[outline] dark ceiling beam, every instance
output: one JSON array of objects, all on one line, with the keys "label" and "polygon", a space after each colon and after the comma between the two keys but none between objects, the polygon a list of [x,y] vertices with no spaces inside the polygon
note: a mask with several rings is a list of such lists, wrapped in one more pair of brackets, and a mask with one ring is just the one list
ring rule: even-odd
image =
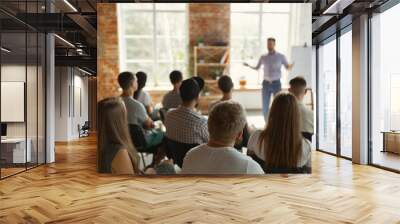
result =
[{"label": "dark ceiling beam", "polygon": [[96,38],[96,34],[97,32],[96,28],[91,25],[82,15],[73,13],[75,14],[67,14],[67,16],[83,29],[90,38]]},{"label": "dark ceiling beam", "polygon": [[86,67],[93,71],[97,72],[97,61],[96,57],[86,56],[55,56],[55,65],[58,66],[62,66],[81,67]]}]

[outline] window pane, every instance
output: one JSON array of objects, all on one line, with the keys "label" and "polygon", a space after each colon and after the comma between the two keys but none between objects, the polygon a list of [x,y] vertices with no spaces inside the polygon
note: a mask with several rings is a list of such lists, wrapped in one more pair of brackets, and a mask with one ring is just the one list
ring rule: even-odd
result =
[{"label": "window pane", "polygon": [[168,36],[175,36],[182,37],[186,36],[187,32],[186,25],[186,17],[185,13],[173,12],[174,13],[168,12],[158,12],[156,15],[156,23],[157,27],[156,32],[157,35]]},{"label": "window pane", "polygon": [[352,158],[352,35],[351,30],[340,37],[340,58],[341,66],[340,81],[340,100],[341,104],[340,107],[341,115],[340,113],[341,123],[341,155]]},{"label": "window pane", "polygon": [[156,10],[180,10],[184,11],[186,8],[187,4],[185,3],[156,3],[155,6],[156,6]]},{"label": "window pane", "polygon": [[268,3],[263,3],[262,6],[264,12],[289,12],[290,10],[290,4],[288,3],[276,3],[272,4]]},{"label": "window pane", "polygon": [[319,139],[319,149],[332,153],[336,153],[336,40],[330,42],[325,45],[320,46],[319,51],[319,84],[318,88],[319,94],[318,93],[319,121],[319,131],[318,135]]},{"label": "window pane", "polygon": [[[276,39],[276,50],[286,55],[287,55],[288,49],[288,44],[289,42],[288,37],[289,29],[289,25],[285,26],[282,26],[282,24],[290,24],[289,21],[289,15],[287,14],[277,14],[265,13],[263,14],[262,23],[262,44],[265,44],[267,38],[272,37]],[[263,45],[263,51],[266,51],[265,45]],[[280,22],[275,22],[278,21]]]},{"label": "window pane", "polygon": [[128,38],[130,39],[126,39],[126,51],[127,59],[136,59],[134,60],[142,59],[140,60],[147,59],[152,59],[153,57],[153,43],[152,39],[144,38]]},{"label": "window pane", "polygon": [[260,4],[258,3],[231,3],[231,11],[234,12],[256,12],[260,11]]},{"label": "window pane", "polygon": [[153,64],[154,63],[142,62],[131,62],[127,63],[127,70],[132,72],[135,73],[139,71],[142,71],[146,73],[147,75],[147,82],[149,83],[153,83],[154,81]]},{"label": "window pane", "polygon": [[236,13],[235,13],[231,13],[231,33],[233,37],[236,36],[258,36],[259,34],[259,15],[257,14]]},{"label": "window pane", "polygon": [[[151,88],[158,85],[169,85],[169,72],[173,69],[180,69],[186,74],[188,57],[189,52],[188,47],[187,9],[187,4],[174,4],[163,4],[119,4],[119,12],[120,26],[124,32],[119,32],[121,42],[124,50],[120,52],[121,62],[121,69],[128,69],[133,71],[144,70],[148,73],[148,79],[147,86]],[[168,74],[164,79],[164,73]],[[135,5],[133,6],[125,7],[129,5]]]},{"label": "window pane", "polygon": [[134,11],[124,10],[122,19],[124,20],[125,34],[132,35],[152,35],[153,33],[153,14],[150,12],[140,12]]},{"label": "window pane", "polygon": [[246,60],[257,60],[260,54],[260,50],[259,45],[260,45],[258,37],[245,37],[243,38],[231,38],[231,48],[232,60],[238,61],[237,60],[243,61]]},{"label": "window pane", "polygon": [[153,3],[133,3],[131,4],[121,4],[124,9],[131,10],[152,10],[153,8]]},{"label": "window pane", "polygon": [[[394,27],[398,27],[398,21],[400,21],[400,3],[386,11],[373,17],[372,20],[372,74],[371,87],[372,91],[371,102],[371,119],[372,123],[371,127],[373,152],[372,157],[373,163],[393,169],[400,170],[400,155],[393,152],[398,152],[400,146],[400,113],[399,109],[400,81],[400,69],[398,59],[398,54],[400,50],[400,45],[397,43],[400,38],[400,32]],[[382,132],[389,132],[394,131],[397,133],[390,133],[386,134],[386,140]]]},{"label": "window pane", "polygon": [[173,61],[178,62],[176,61],[184,62],[186,61],[186,57],[188,49],[187,48],[186,39],[170,38],[158,38],[157,41],[157,58],[163,60]]}]

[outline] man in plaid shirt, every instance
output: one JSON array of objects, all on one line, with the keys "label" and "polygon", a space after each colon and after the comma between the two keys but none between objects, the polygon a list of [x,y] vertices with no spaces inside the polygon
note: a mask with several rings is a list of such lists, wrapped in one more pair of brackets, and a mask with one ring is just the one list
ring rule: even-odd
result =
[{"label": "man in plaid shirt", "polygon": [[168,112],[165,119],[166,135],[169,139],[179,142],[189,144],[202,144],[208,142],[209,136],[207,124],[207,119],[195,111],[195,107],[197,103],[199,97],[200,89],[198,85],[194,79],[188,79],[183,81],[180,87],[180,95],[182,99],[182,104],[177,108]]}]

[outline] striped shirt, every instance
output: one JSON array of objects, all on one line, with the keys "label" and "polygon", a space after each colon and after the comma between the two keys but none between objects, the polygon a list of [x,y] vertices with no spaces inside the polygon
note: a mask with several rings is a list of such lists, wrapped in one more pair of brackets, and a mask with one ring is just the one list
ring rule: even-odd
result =
[{"label": "striped shirt", "polygon": [[190,109],[186,107],[181,106],[176,109],[169,111],[166,116],[164,124],[166,128],[166,136],[170,139],[179,142],[189,144],[200,144],[208,142],[209,136],[207,123],[207,119],[201,115]]}]

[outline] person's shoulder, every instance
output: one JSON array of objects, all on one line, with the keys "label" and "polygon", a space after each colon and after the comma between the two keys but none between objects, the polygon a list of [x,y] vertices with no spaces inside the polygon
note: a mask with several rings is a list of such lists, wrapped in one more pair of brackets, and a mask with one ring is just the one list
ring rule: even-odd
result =
[{"label": "person's shoulder", "polygon": [[201,153],[209,148],[206,143],[199,145],[193,148],[188,151],[185,157],[185,159],[190,159],[192,157],[196,157],[197,154]]},{"label": "person's shoulder", "polygon": [[304,138],[302,140],[302,146],[303,150],[310,150],[311,152],[312,144],[308,139]]}]

